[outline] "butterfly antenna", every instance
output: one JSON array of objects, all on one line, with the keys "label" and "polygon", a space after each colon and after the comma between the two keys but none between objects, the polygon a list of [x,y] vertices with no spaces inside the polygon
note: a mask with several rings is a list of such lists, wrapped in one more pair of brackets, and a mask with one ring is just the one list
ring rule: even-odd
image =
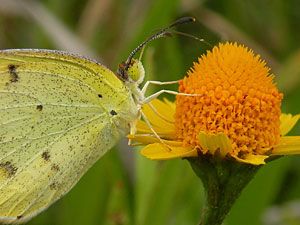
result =
[{"label": "butterfly antenna", "polygon": [[122,80],[125,81],[128,79],[128,75],[127,72],[132,62],[133,57],[135,56],[137,52],[144,49],[144,48],[147,44],[148,43],[154,40],[159,38],[168,36],[172,36],[172,32],[168,31],[172,28],[179,25],[196,21],[196,19],[192,17],[182,17],[174,22],[168,26],[160,30],[149,37],[143,42],[139,45],[131,52],[126,61],[120,64],[116,75]]},{"label": "butterfly antenna", "polygon": [[202,38],[200,38],[191,34],[186,33],[178,31],[172,31],[168,34],[170,35],[175,34],[180,35],[191,38],[197,41],[202,42],[209,46],[209,47],[213,47],[211,44],[204,39]]},{"label": "butterfly antenna", "polygon": [[146,44],[156,39],[163,37],[168,36],[169,32],[167,32],[167,31],[176,26],[187,23],[194,22],[196,21],[194,17],[182,17],[174,22],[168,26],[164,28],[163,28],[154,34],[149,37],[143,42],[134,49],[130,54],[127,59],[125,63],[128,67],[127,66],[127,70],[132,60],[136,53],[140,51]]}]

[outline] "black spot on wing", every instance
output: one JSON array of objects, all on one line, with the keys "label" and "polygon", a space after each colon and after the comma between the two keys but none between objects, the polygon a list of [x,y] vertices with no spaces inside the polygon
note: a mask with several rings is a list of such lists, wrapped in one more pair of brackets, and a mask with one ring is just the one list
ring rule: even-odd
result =
[{"label": "black spot on wing", "polygon": [[17,217],[18,221],[19,219],[23,218],[23,215],[18,215]]},{"label": "black spot on wing", "polygon": [[52,164],[51,169],[51,170],[56,171],[58,172],[60,169],[58,165],[56,164]]},{"label": "black spot on wing", "polygon": [[42,153],[42,158],[46,161],[50,161],[50,155],[48,151],[46,151]]},{"label": "black spot on wing", "polygon": [[43,105],[37,105],[36,108],[37,110],[42,111],[43,107]]},{"label": "black spot on wing", "polygon": [[10,76],[10,81],[13,82],[17,82],[19,79],[19,77],[16,70],[17,66],[12,64],[10,64],[9,66],[8,64],[8,69]]},{"label": "black spot on wing", "polygon": [[0,167],[4,168],[6,171],[9,177],[13,176],[16,172],[17,170],[18,169],[14,166],[13,165],[11,162],[7,161],[3,163],[0,163]]},{"label": "black spot on wing", "polygon": [[98,97],[100,98],[104,97],[100,94],[98,94]]},{"label": "black spot on wing", "polygon": [[117,112],[113,110],[111,110],[110,113],[112,116],[117,115]]},{"label": "black spot on wing", "polygon": [[53,190],[57,190],[58,188],[58,183],[54,182],[50,184],[50,189]]}]

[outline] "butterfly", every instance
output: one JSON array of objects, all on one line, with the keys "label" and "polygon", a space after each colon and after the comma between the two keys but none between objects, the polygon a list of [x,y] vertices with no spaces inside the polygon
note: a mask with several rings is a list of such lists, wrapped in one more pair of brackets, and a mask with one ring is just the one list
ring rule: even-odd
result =
[{"label": "butterfly", "polygon": [[147,87],[152,81],[147,82],[143,89],[138,88],[144,79],[144,69],[142,63],[132,57],[150,41],[167,35],[170,28],[183,23],[194,21],[192,17],[184,17],[151,36],[139,45],[120,66],[116,74],[100,63],[82,56],[61,51],[32,49],[13,49],[0,51],[0,196],[0,222],[7,223],[20,223],[25,222],[47,208],[70,190],[96,161],[115,145],[118,140],[129,132],[134,132],[137,119],[141,116],[141,106],[165,91],[163,90],[148,97],[144,95]]}]

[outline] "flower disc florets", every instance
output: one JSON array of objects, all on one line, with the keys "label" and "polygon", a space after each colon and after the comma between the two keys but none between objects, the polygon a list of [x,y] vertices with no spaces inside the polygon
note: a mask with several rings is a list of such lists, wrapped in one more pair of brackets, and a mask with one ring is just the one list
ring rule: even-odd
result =
[{"label": "flower disc florets", "polygon": [[184,93],[199,94],[197,97],[181,96],[177,96],[176,103],[175,126],[176,134],[178,139],[183,141],[185,146],[191,146],[195,147],[200,146],[198,137],[199,133],[204,131],[209,134],[225,133],[232,142],[232,150],[231,154],[238,155],[245,153],[253,153],[261,154],[271,146],[276,145],[280,139],[280,110],[282,95],[274,84],[273,79],[273,75],[269,73],[269,69],[260,57],[247,48],[243,46],[231,43],[225,43],[213,48],[213,50],[202,56],[199,60],[188,73],[186,77],[180,82],[179,91]]}]

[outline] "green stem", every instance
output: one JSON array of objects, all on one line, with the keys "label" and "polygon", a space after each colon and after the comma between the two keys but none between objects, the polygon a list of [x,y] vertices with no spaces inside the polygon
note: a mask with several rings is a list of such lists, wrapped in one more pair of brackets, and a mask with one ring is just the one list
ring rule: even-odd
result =
[{"label": "green stem", "polygon": [[203,156],[195,158],[190,158],[188,159],[194,171],[201,180],[204,186],[206,194],[206,201],[203,208],[201,218],[200,225],[221,225],[223,221],[244,188],[253,177],[260,167],[229,160],[208,156]]}]

